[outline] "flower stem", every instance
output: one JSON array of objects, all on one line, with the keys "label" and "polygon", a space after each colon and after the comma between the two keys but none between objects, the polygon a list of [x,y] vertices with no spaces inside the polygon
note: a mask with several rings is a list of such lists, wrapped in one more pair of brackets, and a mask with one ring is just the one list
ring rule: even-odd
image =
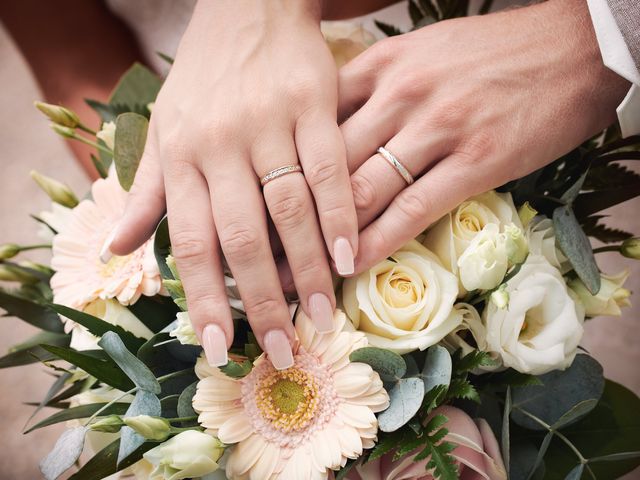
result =
[{"label": "flower stem", "polygon": [[168,380],[182,376],[189,373],[193,373],[195,369],[191,368],[186,369],[170,373],[163,376],[157,377],[157,381],[161,383],[167,380]]},{"label": "flower stem", "polygon": [[179,422],[183,422],[197,420],[198,418],[197,414],[196,416],[180,417],[173,418],[167,419],[170,422],[175,422],[175,423]]},{"label": "flower stem", "polygon": [[48,249],[52,248],[52,244],[34,244],[36,245],[20,246],[20,251],[26,251],[38,249]]},{"label": "flower stem", "polygon": [[97,417],[104,411],[109,407],[128,395],[135,393],[140,388],[136,386],[113,400],[109,402],[93,414],[87,421],[84,426],[86,427]]},{"label": "flower stem", "polygon": [[101,151],[110,155],[114,154],[111,150],[102,146],[97,143],[90,140],[80,135],[74,133],[74,135],[70,138],[72,138],[85,144],[93,147]]},{"label": "flower stem", "polygon": [[619,252],[621,247],[620,245],[608,245],[610,246],[605,246],[593,249],[594,254],[606,252]]},{"label": "flower stem", "polygon": [[82,123],[77,124],[77,128],[85,132],[95,136],[97,133],[96,131],[88,127]]}]

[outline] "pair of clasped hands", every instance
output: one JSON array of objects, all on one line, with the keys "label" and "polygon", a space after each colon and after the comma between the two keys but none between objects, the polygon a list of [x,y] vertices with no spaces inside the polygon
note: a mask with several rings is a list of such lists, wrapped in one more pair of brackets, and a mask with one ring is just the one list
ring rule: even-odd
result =
[{"label": "pair of clasped hands", "polygon": [[[145,243],[166,210],[169,219],[172,249],[185,289],[190,317],[210,365],[225,365],[234,333],[223,273],[223,256],[235,279],[254,334],[278,370],[293,365],[294,331],[284,292],[296,291],[301,305],[319,332],[332,330],[335,301],[331,269],[343,276],[355,275],[382,260],[465,199],[526,174],[559,157],[612,122],[627,85],[603,65],[584,0],[556,0],[507,12],[447,21],[378,42],[338,71],[320,31],[321,0],[201,0],[183,37],[174,64],[154,106],[146,147],[124,215],[107,247],[114,255],[126,255]],[[376,151],[381,146],[392,152],[416,181],[411,185]],[[279,176],[262,187],[260,179],[278,167],[300,164],[302,171]]]}]

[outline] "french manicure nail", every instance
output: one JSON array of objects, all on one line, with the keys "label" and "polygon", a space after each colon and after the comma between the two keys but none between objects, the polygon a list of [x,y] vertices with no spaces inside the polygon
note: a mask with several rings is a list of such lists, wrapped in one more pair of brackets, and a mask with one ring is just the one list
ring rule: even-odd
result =
[{"label": "french manicure nail", "polygon": [[349,241],[343,237],[338,237],[334,243],[334,260],[337,270],[340,275],[350,275],[354,273],[354,256],[352,248]]},{"label": "french manicure nail", "polygon": [[278,370],[283,370],[293,366],[294,362],[292,350],[288,338],[283,330],[269,330],[264,337],[264,344],[266,352],[274,367]]},{"label": "french manicure nail", "polygon": [[211,323],[204,327],[202,334],[202,344],[207,361],[210,366],[220,367],[226,365],[228,362],[228,356],[226,338],[223,330],[218,325]]},{"label": "french manicure nail", "polygon": [[327,333],[333,331],[333,309],[330,301],[328,297],[321,293],[315,293],[310,296],[308,301],[311,319],[316,329],[320,333]]},{"label": "french manicure nail", "polygon": [[110,251],[110,247],[115,237],[118,228],[114,228],[112,232],[109,234],[104,242],[99,254],[99,257],[102,263],[105,264],[109,262],[113,256],[112,252]]}]

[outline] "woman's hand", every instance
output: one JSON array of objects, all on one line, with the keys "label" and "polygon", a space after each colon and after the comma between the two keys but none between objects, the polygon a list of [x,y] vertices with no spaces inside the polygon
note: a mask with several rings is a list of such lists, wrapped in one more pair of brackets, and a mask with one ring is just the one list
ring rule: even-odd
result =
[{"label": "woman's hand", "polygon": [[[233,336],[233,325],[224,285],[221,250],[235,278],[254,334],[277,368],[288,368],[293,362],[290,344],[295,338],[269,242],[267,223],[268,210],[284,248],[302,306],[320,331],[330,329],[335,301],[326,249],[330,252],[340,274],[353,273],[353,259],[357,249],[357,225],[342,139],[337,122],[337,71],[319,28],[320,9],[318,0],[272,0],[268,2],[244,0],[200,1],[180,45],[172,70],[155,103],[147,143],[125,215],[109,248],[118,255],[129,253],[149,237],[164,211],[165,193],[173,251],[185,288],[190,317],[211,364],[224,365]],[[304,172],[277,177],[261,189],[259,179],[278,167],[298,164],[298,158]]]},{"label": "woman's hand", "polygon": [[[603,66],[585,0],[552,0],[542,4],[495,14],[443,22],[403,35],[381,40],[339,71],[340,85],[339,118],[346,118],[341,127],[345,141],[359,223],[362,229],[355,272],[362,271],[385,258],[465,199],[525,175],[559,157],[614,121],[616,107],[628,89],[628,83]],[[417,181],[410,186],[376,150],[382,146],[391,151]]]}]

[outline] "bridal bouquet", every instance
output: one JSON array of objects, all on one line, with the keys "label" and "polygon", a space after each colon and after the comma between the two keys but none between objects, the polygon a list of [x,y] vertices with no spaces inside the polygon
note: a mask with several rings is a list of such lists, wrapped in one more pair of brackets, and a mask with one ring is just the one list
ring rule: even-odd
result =
[{"label": "bridal bouquet", "polygon": [[[231,275],[226,280],[237,332],[226,367],[209,367],[191,324],[181,280],[172,258],[166,219],[160,223],[154,236],[133,254],[100,262],[100,249],[120,217],[139,162],[160,79],[138,64],[124,75],[107,104],[89,101],[104,120],[100,132],[91,131],[70,109],[38,103],[58,134],[95,146],[94,163],[101,176],[81,200],[62,183],[33,172],[34,178],[53,202],[50,210],[36,215],[45,245],[0,245],[0,278],[14,285],[0,291],[0,308],[42,330],[0,359],[2,369],[40,362],[56,377],[45,397],[34,403],[36,413],[47,406],[58,412],[28,427],[27,432],[65,422],[67,428],[40,466],[45,478],[54,480],[77,465],[73,480],[106,478],[119,472],[140,479],[342,479],[357,480],[480,479],[614,479],[640,465],[640,399],[626,388],[604,378],[600,364],[580,347],[585,320],[598,315],[618,315],[630,302],[625,271],[611,276],[600,272],[593,255],[612,250],[632,259],[640,259],[640,240],[631,234],[604,226],[599,212],[640,194],[640,177],[618,162],[640,159],[640,138],[621,139],[615,126],[532,175],[467,200],[377,266],[336,285],[338,304],[332,333],[318,333],[302,311],[291,304],[297,339],[294,365],[285,371],[276,371],[253,337]],[[338,61],[365,48],[371,39],[363,30],[346,28],[327,36]],[[50,266],[15,258],[22,252],[39,247],[52,248]],[[588,238],[604,244],[593,250]]]}]

